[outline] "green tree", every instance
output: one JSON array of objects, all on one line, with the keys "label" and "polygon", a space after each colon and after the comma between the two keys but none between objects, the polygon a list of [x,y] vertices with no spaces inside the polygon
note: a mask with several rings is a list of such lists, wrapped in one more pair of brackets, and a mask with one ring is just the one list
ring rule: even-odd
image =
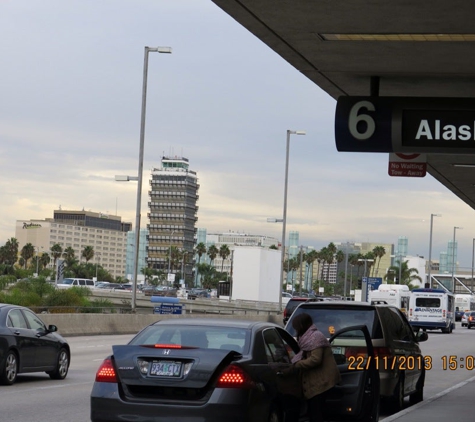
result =
[{"label": "green tree", "polygon": [[373,268],[373,276],[379,277],[378,276],[380,263],[381,259],[386,253],[386,251],[384,247],[382,246],[376,246],[372,251],[377,263],[377,267],[376,264]]},{"label": "green tree", "polygon": [[219,251],[219,255],[222,260],[221,272],[223,272],[224,265],[224,261],[228,258],[231,253],[230,249],[229,249],[228,245],[224,244],[220,246]]},{"label": "green tree", "polygon": [[[399,284],[407,285],[411,290],[417,287],[417,284],[413,284],[414,281],[422,282],[422,278],[418,274],[418,270],[415,268],[408,268],[408,261],[396,261],[394,265],[389,268],[387,274],[386,272],[385,278],[390,285],[391,283],[391,279],[398,278]],[[399,280],[399,274],[402,275]]]},{"label": "green tree", "polygon": [[219,252],[218,248],[213,244],[208,247],[208,249],[207,253],[210,259],[210,265],[213,265],[215,258],[218,256]]},{"label": "green tree", "polygon": [[83,250],[82,249],[81,257],[85,259],[87,264],[94,256],[94,250],[92,246],[85,246]]},{"label": "green tree", "polygon": [[62,254],[62,258],[63,258],[67,267],[72,267],[73,265],[78,263],[78,261],[75,255],[75,252],[73,248],[69,246],[69,247],[66,248]]},{"label": "green tree", "polygon": [[46,252],[42,254],[40,258],[40,263],[43,268],[46,268],[49,263],[50,263],[51,259],[50,255]]},{"label": "green tree", "polygon": [[34,256],[35,251],[34,246],[30,243],[26,243],[23,247],[21,251],[21,256],[24,260],[24,265],[25,269],[26,269],[28,262],[28,260]]},{"label": "green tree", "polygon": [[59,259],[61,257],[63,250],[61,245],[57,243],[50,248],[51,255],[53,258],[53,267],[56,268],[56,263],[58,258]]},{"label": "green tree", "polygon": [[195,249],[195,253],[198,255],[198,259],[195,272],[196,272],[195,277],[195,287],[198,283],[198,274],[199,274],[198,270],[198,266],[200,263],[202,255],[204,255],[205,254],[207,250],[205,245],[203,242],[199,242],[201,243],[198,243]]}]

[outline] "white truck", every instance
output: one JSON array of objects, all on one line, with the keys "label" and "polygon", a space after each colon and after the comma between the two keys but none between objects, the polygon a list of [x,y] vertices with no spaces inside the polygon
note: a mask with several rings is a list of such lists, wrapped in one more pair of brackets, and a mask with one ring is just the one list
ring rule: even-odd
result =
[{"label": "white truck", "polygon": [[377,290],[373,290],[369,292],[369,301],[372,303],[384,303],[396,306],[407,316],[407,314],[409,307],[409,302],[411,294],[408,285],[390,284],[380,284]]}]

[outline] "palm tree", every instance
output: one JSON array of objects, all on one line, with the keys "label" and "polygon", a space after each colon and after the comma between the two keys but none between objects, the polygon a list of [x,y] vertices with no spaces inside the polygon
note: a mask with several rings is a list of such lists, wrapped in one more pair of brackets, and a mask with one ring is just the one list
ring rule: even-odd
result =
[{"label": "palm tree", "polygon": [[94,256],[94,250],[92,246],[85,246],[81,254],[81,258],[82,256],[86,261],[87,264]]},{"label": "palm tree", "polygon": [[411,290],[417,286],[411,282],[418,280],[418,281],[422,282],[422,278],[418,274],[418,270],[415,268],[408,268],[408,261],[396,261],[396,265],[390,267],[385,277],[390,284],[390,280],[389,273],[391,272],[399,278],[399,274],[401,275],[398,284],[408,285]]},{"label": "palm tree", "polygon": [[205,244],[203,242],[199,242],[201,243],[198,243],[195,249],[195,253],[198,255],[198,259],[196,268],[195,281],[195,286],[197,285],[198,277],[198,266],[200,263],[202,255],[205,254],[207,249],[206,248]]},{"label": "palm tree", "polygon": [[310,284],[308,279],[306,281],[306,286],[310,286],[310,290],[312,288],[311,284],[313,273],[313,264],[317,258],[318,257],[318,253],[315,249],[310,251],[304,255],[304,259],[307,265],[307,278],[311,279],[310,280]]},{"label": "palm tree", "polygon": [[76,258],[74,249],[71,247],[67,247],[62,254],[63,259],[64,259],[67,266],[67,267],[71,268],[73,265],[77,263],[77,258]]},{"label": "palm tree", "polygon": [[210,259],[210,265],[213,265],[214,260],[219,253],[219,251],[217,247],[213,244],[214,245],[209,246],[207,253]]},{"label": "palm tree", "polygon": [[57,259],[61,257],[63,250],[61,245],[57,243],[50,248],[51,254],[51,255],[53,258],[53,267],[56,268],[56,263]]},{"label": "palm tree", "polygon": [[[386,253],[386,251],[384,247],[382,246],[376,246],[372,251],[376,260],[377,260],[377,268],[375,265],[373,268],[373,276],[376,276],[377,278],[379,271],[379,267],[381,259]],[[374,269],[376,269],[376,275],[375,273]]]},{"label": "palm tree", "polygon": [[12,237],[7,241],[5,245],[4,256],[4,262],[5,262],[12,266],[15,264],[18,259],[18,255],[19,245],[18,241],[16,238]]},{"label": "palm tree", "polygon": [[28,262],[28,260],[34,256],[35,250],[34,246],[30,243],[28,243],[24,245],[21,251],[21,256],[24,260],[25,264],[25,269],[26,269]]},{"label": "palm tree", "polygon": [[226,244],[224,244],[219,248],[219,252],[218,253],[220,257],[222,260],[221,272],[223,272],[224,264],[224,262],[228,257],[231,253],[230,249],[229,248]]},{"label": "palm tree", "polygon": [[49,263],[50,263],[51,259],[50,255],[46,252],[42,254],[40,258],[40,263],[45,269]]}]

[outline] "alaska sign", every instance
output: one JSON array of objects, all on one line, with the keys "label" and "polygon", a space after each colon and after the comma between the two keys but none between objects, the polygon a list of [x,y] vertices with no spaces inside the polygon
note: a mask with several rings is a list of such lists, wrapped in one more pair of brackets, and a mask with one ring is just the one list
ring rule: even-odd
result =
[{"label": "alaska sign", "polygon": [[360,152],[419,153],[440,153],[475,154],[475,99],[469,98],[455,98],[395,97],[357,97],[343,96],[338,99],[335,120],[335,134],[337,151]]}]

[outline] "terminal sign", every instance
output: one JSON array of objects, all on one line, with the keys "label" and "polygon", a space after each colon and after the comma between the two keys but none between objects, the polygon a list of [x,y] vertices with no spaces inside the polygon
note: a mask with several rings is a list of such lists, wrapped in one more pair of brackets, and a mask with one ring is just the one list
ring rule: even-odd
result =
[{"label": "terminal sign", "polygon": [[475,153],[475,99],[467,98],[382,97],[353,97],[346,96],[338,98],[335,121],[335,132],[336,146],[339,151],[368,152],[421,153]]}]

